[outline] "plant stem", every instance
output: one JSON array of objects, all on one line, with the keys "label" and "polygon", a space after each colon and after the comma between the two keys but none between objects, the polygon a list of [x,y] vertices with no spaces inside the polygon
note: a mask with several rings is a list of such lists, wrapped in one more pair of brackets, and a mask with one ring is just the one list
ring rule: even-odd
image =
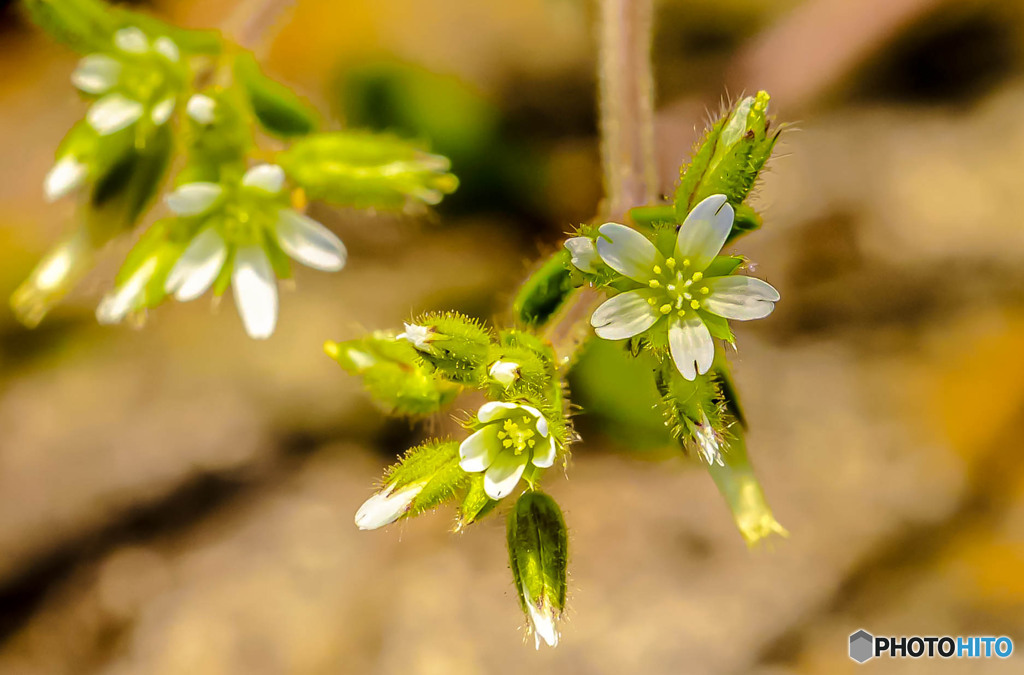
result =
[{"label": "plant stem", "polygon": [[[629,209],[656,202],[657,197],[657,176],[654,152],[653,127],[653,79],[650,54],[653,22],[652,0],[600,0],[598,77],[601,150],[605,195],[594,221],[623,220]],[[543,335],[553,346],[560,368],[568,370],[577,351],[590,335],[589,317],[604,297],[593,289],[584,287],[577,290],[546,327]]]}]

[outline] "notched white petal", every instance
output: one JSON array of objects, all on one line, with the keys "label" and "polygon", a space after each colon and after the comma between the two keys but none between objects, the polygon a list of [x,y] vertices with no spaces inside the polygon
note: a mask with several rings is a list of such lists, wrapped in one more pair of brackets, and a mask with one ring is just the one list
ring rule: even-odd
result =
[{"label": "notched white petal", "polygon": [[732,228],[734,212],[725,195],[717,194],[706,198],[696,205],[683,222],[678,232],[674,256],[681,260],[690,260],[690,265],[686,268],[695,272],[705,270],[721,250]]},{"label": "notched white petal", "polygon": [[484,471],[494,462],[501,450],[501,445],[497,437],[498,430],[495,425],[488,425],[467,437],[460,445],[460,467],[465,471],[470,473]]},{"label": "notched white petal", "polygon": [[86,115],[86,122],[101,135],[109,135],[121,130],[133,124],[143,115],[144,109],[143,105],[120,94],[107,94],[90,107]]},{"label": "notched white petal", "polygon": [[599,229],[599,236],[596,242],[597,251],[604,262],[624,276],[645,284],[654,276],[653,267],[663,261],[663,257],[649,240],[637,231],[618,223],[605,223]]},{"label": "notched white petal", "polygon": [[206,182],[194,182],[179,186],[176,190],[165,197],[166,204],[177,215],[185,217],[200,215],[210,210],[223,194],[223,187],[216,183]]},{"label": "notched white petal", "polygon": [[710,279],[706,282],[710,292],[704,303],[706,310],[728,319],[741,320],[752,320],[766,317],[773,311],[775,302],[780,298],[778,291],[768,283],[756,278],[742,275],[735,275]]},{"label": "notched white petal", "polygon": [[484,486],[485,492],[491,499],[499,500],[511,493],[518,483],[527,465],[527,458],[525,454],[517,454],[508,451],[500,453],[484,474]]},{"label": "notched white petal", "polygon": [[569,252],[571,256],[571,263],[577,268],[584,272],[593,273],[597,271],[596,265],[600,259],[594,242],[591,238],[579,236],[570,238],[565,241],[564,246]]},{"label": "notched white petal", "polygon": [[265,163],[257,165],[249,169],[242,178],[242,184],[248,187],[256,188],[272,194],[278,194],[282,189],[285,178],[285,174],[282,168],[278,165]]},{"label": "notched white petal", "polygon": [[344,245],[336,235],[318,222],[291,209],[281,209],[276,226],[276,236],[281,248],[292,258],[314,269],[332,272],[343,268],[347,260],[347,251]]},{"label": "notched white petal", "polygon": [[554,463],[556,455],[556,445],[553,437],[549,437],[544,440],[539,441],[534,451],[532,462],[535,466],[542,468],[550,468]]},{"label": "notched white petal", "polygon": [[228,255],[228,249],[223,239],[214,227],[207,227],[195,237],[170,272],[165,283],[165,291],[173,294],[178,301],[187,302],[199,297],[211,286],[219,274]]},{"label": "notched white petal", "polygon": [[704,374],[710,369],[714,356],[714,343],[709,331],[700,318],[692,317],[686,320],[674,319],[669,327],[669,343],[671,356],[680,374],[687,380],[695,380],[698,374]]},{"label": "notched white petal", "polygon": [[498,419],[503,419],[512,415],[521,408],[520,406],[512,403],[491,401],[482,405],[478,411],[477,416],[479,421],[485,423],[491,422]]},{"label": "notched white petal", "polygon": [[90,54],[81,59],[71,76],[71,82],[79,90],[89,94],[100,95],[110,90],[117,82],[121,72],[122,66],[117,60],[109,56],[101,54]]},{"label": "notched white petal", "polygon": [[657,310],[647,302],[649,295],[639,291],[629,291],[615,296],[607,300],[594,311],[590,323],[599,337],[609,340],[619,340],[629,338],[639,334],[650,328],[661,317]]},{"label": "notched white petal", "polygon": [[266,255],[259,246],[248,246],[237,249],[232,274],[232,287],[234,299],[247,333],[252,339],[266,339],[272,335],[276,326],[278,311],[278,301],[276,277]]}]

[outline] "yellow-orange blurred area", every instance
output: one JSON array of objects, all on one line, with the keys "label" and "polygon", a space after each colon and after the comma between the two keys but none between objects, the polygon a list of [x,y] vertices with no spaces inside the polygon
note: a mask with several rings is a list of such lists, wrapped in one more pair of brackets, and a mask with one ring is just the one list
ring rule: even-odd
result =
[{"label": "yellow-orange blurred area", "polygon": [[[686,674],[948,673],[1019,672],[1019,654],[1008,660],[878,660],[860,667],[847,657],[847,636],[861,627],[877,635],[1008,635],[1024,648],[1024,4],[1015,0],[663,0],[656,5],[657,155],[666,194],[704,121],[724,98],[766,87],[786,132],[754,201],[766,224],[738,245],[783,297],[771,319],[738,326],[735,368],[751,430],[747,445],[770,503],[791,536],[750,552],[703,467],[669,448],[638,447],[599,400],[576,420],[581,434],[567,477],[553,471],[544,485],[563,507],[570,531],[570,611],[558,649],[535,652],[527,642],[507,563],[502,513],[456,537],[448,509],[372,533],[356,531],[351,518],[392,458],[430,429],[386,418],[322,351],[323,342],[396,326],[423,310],[450,307],[500,321],[530,262],[595,212],[601,185],[595,115],[595,6],[583,0],[295,0],[258,47],[269,73],[296,88],[323,112],[330,125],[416,123],[462,178],[461,192],[426,218],[315,211],[349,246],[349,265],[336,276],[301,269],[282,299],[278,331],[266,343],[247,340],[229,300],[212,310],[207,299],[157,308],[143,327],[99,327],[92,314],[131,242],[115,242],[83,285],[34,332],[19,326],[4,303],[0,318],[0,674],[223,675],[609,673]],[[67,81],[77,57],[36,31],[9,2],[0,12],[0,289],[5,298],[74,220],[73,203],[44,204],[41,184],[62,135],[86,110]],[[189,27],[223,27],[239,11],[232,1],[162,0],[140,8]]]}]

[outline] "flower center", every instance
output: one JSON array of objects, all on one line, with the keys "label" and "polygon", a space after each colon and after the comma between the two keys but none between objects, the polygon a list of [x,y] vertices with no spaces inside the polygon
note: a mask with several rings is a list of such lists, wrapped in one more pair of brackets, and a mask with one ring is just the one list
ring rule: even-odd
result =
[{"label": "flower center", "polygon": [[526,416],[518,418],[511,418],[504,420],[501,429],[498,433],[498,438],[501,442],[503,448],[512,450],[516,456],[533,449],[537,443],[534,438],[537,434],[534,421]]},{"label": "flower center", "polygon": [[710,291],[708,287],[700,283],[704,276],[701,271],[691,272],[692,265],[690,259],[683,259],[680,263],[671,257],[666,259],[664,265],[655,265],[652,270],[653,276],[647,286],[656,291],[646,302],[665,315],[675,312],[677,316],[683,317],[701,308],[703,300],[707,297]]}]

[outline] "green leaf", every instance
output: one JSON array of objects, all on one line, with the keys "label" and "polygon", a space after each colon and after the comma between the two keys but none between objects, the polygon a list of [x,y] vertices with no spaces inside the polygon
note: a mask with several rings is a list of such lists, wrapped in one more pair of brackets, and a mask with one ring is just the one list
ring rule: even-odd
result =
[{"label": "green leaf", "polygon": [[260,123],[268,132],[281,137],[301,136],[314,132],[318,126],[318,116],[311,106],[285,86],[266,76],[262,71],[251,52],[242,52],[235,59],[234,72],[237,83],[243,87],[253,111]]},{"label": "green leaf", "polygon": [[513,302],[513,311],[516,319],[529,326],[545,324],[564,303],[575,288],[569,269],[570,253],[563,248],[552,255],[533,272],[522,285]]}]

